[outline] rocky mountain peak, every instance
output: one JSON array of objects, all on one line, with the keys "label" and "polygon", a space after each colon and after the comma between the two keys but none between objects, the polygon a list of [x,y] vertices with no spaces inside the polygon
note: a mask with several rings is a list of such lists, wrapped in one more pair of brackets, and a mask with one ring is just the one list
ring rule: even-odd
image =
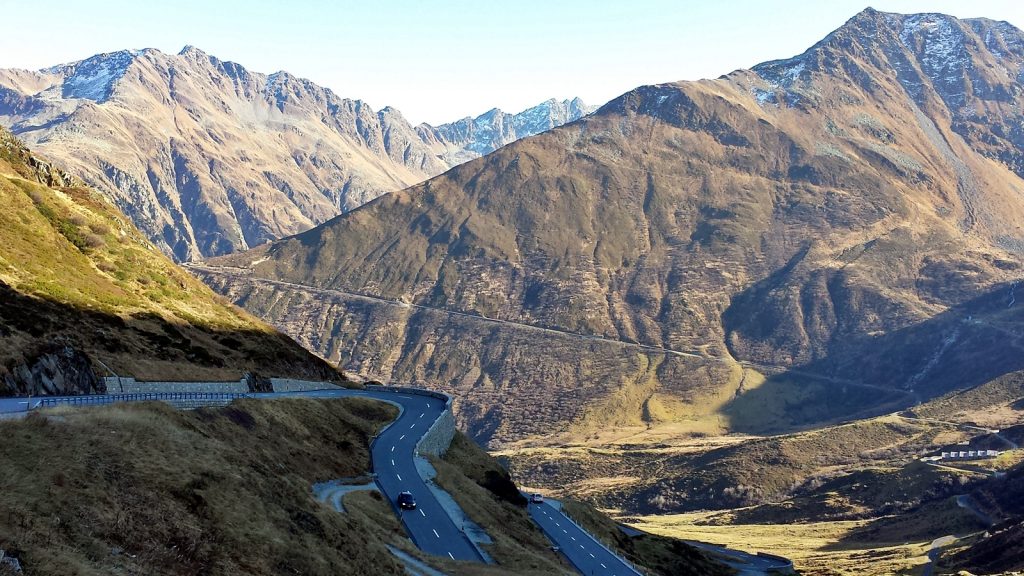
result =
[{"label": "rocky mountain peak", "polygon": [[475,156],[485,155],[526,135],[536,134],[581,118],[593,112],[597,108],[586,105],[580,98],[560,101],[553,98],[515,114],[508,113],[498,108],[493,108],[475,117],[468,117],[436,127],[421,126],[417,130],[426,137],[435,139],[451,147],[460,146]]},{"label": "rocky mountain peak", "polygon": [[762,63],[751,68],[766,85],[753,87],[752,92],[760,104],[796,106],[812,97],[813,90],[808,89],[816,76],[821,76],[821,82],[828,83],[838,79],[851,82],[871,92],[894,77],[920,107],[934,94],[956,116],[972,96],[987,100],[1004,100],[1015,92],[1024,57],[1024,33],[1007,23],[983,19],[962,20],[940,13],[898,14],[867,9],[858,14],[803,53],[791,58]]},{"label": "rocky mountain peak", "polygon": [[104,102],[110,98],[118,81],[124,76],[128,69],[145,50],[123,50],[117,52],[101,54],[76,62],[47,69],[43,71],[63,77],[61,88],[61,97],[67,99],[85,99],[100,103]]},{"label": "rocky mountain peak", "polygon": [[207,57],[209,56],[202,50],[192,45],[186,45],[178,52],[178,56],[188,57],[192,58]]}]

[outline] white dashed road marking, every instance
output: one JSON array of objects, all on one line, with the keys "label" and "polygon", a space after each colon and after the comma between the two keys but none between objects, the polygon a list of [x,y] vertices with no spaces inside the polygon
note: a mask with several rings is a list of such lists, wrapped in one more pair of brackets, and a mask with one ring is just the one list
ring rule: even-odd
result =
[{"label": "white dashed road marking", "polygon": [[454,557],[450,551],[448,554],[450,557],[450,558],[454,560]]},{"label": "white dashed road marking", "polygon": [[400,475],[396,473],[397,479],[400,481],[402,481],[402,479]]},{"label": "white dashed road marking", "polygon": [[404,439],[405,437],[404,433],[400,438],[400,440]]},{"label": "white dashed road marking", "polygon": [[421,509],[419,510],[422,516],[424,517],[426,516],[424,511]]},{"label": "white dashed road marking", "polygon": [[439,538],[440,537],[436,529],[432,529],[432,530],[435,535],[435,537]]}]

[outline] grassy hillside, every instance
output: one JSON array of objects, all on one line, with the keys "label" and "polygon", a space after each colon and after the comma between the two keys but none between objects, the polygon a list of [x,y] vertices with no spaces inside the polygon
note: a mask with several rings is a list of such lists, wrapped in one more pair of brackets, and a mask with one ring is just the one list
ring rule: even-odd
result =
[{"label": "grassy hillside", "polygon": [[963,391],[951,393],[914,407],[910,412],[919,417],[963,423],[971,423],[981,426],[997,428],[1018,423],[1024,420],[1024,372],[1013,372],[992,380],[978,387]]},{"label": "grassy hillside", "polygon": [[[904,463],[941,442],[961,439],[959,434],[949,431],[947,426],[906,420],[890,416],[810,431],[767,438],[739,438],[719,443],[695,439],[691,443],[672,446],[623,442],[614,446],[554,448],[525,448],[500,453],[509,458],[514,475],[526,485],[574,495],[605,507],[630,514],[735,508],[782,501],[805,489],[860,470],[902,467]],[[856,517],[859,510],[881,508],[889,493],[861,490],[859,495],[850,494],[850,501],[832,502],[830,514]],[[875,489],[883,485],[899,488],[901,481],[876,471],[877,477],[847,480],[853,488],[866,481]],[[908,501],[894,492],[890,501]]]},{"label": "grassy hillside", "polygon": [[34,156],[0,128],[0,245],[0,377],[33,358],[41,350],[55,342],[70,344],[119,374],[148,379],[237,379],[246,370],[268,375],[338,379],[340,375],[288,338],[218,296],[158,252],[118,210],[96,192]]},{"label": "grassy hillside", "polygon": [[[463,563],[423,555],[412,545],[387,502],[375,491],[346,494],[344,514],[315,499],[311,485],[331,479],[365,477],[370,473],[369,443],[377,430],[398,414],[391,405],[363,399],[327,400],[286,399],[275,401],[237,401],[225,407],[179,412],[159,403],[118,405],[86,410],[57,409],[34,414],[25,420],[0,422],[0,433],[7,440],[0,445],[0,548],[20,559],[28,575],[152,574],[156,575],[233,574],[373,575],[406,573],[385,546],[391,545],[453,576],[532,576],[573,573],[570,566],[550,550],[550,543],[529,518],[514,484],[496,462],[464,436],[458,435],[449,456],[437,462],[440,484],[450,490],[468,514],[492,535],[496,543],[488,548],[498,565]],[[721,568],[679,542],[662,540],[633,552],[637,560],[654,559],[653,567],[664,565],[671,550],[687,552],[674,565],[693,567],[687,573],[715,576]],[[605,516],[592,512],[603,524],[611,523]]]},{"label": "grassy hillside", "polygon": [[162,404],[124,405],[78,412],[64,411],[0,423],[0,457],[5,464],[0,471],[0,548],[20,557],[27,574],[45,575],[158,574],[403,574],[382,544],[363,535],[364,527],[318,503],[310,490],[313,482],[365,474],[369,467],[368,438],[396,414],[387,404],[353,399],[327,402],[292,400],[273,402],[241,401],[226,408],[179,412]]}]

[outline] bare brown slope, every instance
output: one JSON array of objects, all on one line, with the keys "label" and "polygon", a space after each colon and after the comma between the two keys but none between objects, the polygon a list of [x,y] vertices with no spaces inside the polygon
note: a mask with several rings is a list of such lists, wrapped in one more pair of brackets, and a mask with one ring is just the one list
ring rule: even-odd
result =
[{"label": "bare brown slope", "polygon": [[[589,405],[609,407],[623,388],[634,389],[636,399],[623,399],[606,418],[646,424],[709,407],[723,410],[731,429],[760,429],[813,422],[968,384],[946,367],[948,350],[978,362],[1020,357],[1010,301],[1012,284],[1020,274],[1024,183],[1004,157],[1017,149],[1011,140],[984,137],[984,147],[965,126],[987,114],[1012,122],[1023,91],[1017,80],[1024,58],[1021,32],[1005,24],[935,15],[904,16],[867,10],[796,59],[766,64],[716,80],[642,87],[611,102],[592,117],[513,144],[416,187],[391,195],[302,235],[222,262],[249,269],[256,279],[244,285],[221,277],[222,288],[274,322],[316,309],[315,334],[294,333],[356,370],[403,379],[431,379],[463,394],[492,390],[491,405],[463,404],[470,426],[485,440],[521,435],[523,430],[495,431],[509,419],[543,429],[554,424],[513,408],[548,390],[578,419]],[[612,365],[588,370],[610,356],[590,349],[518,337],[520,328],[446,315],[443,309],[577,334],[696,353],[716,360],[701,362],[637,347]],[[317,305],[259,277],[427,306],[406,312],[362,303],[334,323]],[[789,369],[744,406],[748,386],[732,358]]]},{"label": "bare brown slope", "polygon": [[108,201],[59,169],[33,156],[5,131],[0,129],[0,258],[0,394],[22,393],[89,392],[91,385],[54,390],[38,388],[43,379],[28,377],[40,354],[65,345],[81,351],[122,375],[130,375],[145,379],[237,379],[246,371],[279,376],[342,379],[340,374],[281,333],[225,301],[160,254]]},{"label": "bare brown slope", "polygon": [[39,414],[25,420],[0,423],[6,440],[0,450],[7,465],[2,471],[4,516],[0,520],[0,548],[19,559],[26,573],[42,575],[161,574],[403,574],[402,566],[385,549],[386,541],[370,522],[355,514],[340,514],[315,500],[311,490],[312,483],[366,474],[371,468],[369,445],[371,436],[394,417],[395,409],[382,403],[355,399],[336,401],[283,400],[237,402],[228,407],[181,412],[159,403],[114,406],[79,412],[65,411],[55,417]]}]

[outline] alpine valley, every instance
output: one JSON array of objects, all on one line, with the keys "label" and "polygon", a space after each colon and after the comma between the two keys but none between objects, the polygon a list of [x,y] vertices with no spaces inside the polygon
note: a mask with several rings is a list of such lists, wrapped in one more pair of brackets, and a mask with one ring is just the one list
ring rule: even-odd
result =
[{"label": "alpine valley", "polygon": [[901,16],[868,10],[799,56],[737,71],[716,80],[645,86],[614,99],[590,117],[507,146],[422,184],[379,199],[308,232],[212,262],[227,269],[207,276],[212,285],[346,369],[380,379],[435,382],[459,396],[462,421],[476,438],[494,447],[572,424],[575,434],[626,425],[670,425],[678,431],[706,433],[778,431],[899,408],[1024,367],[1015,328],[1022,312],[1014,296],[1024,251],[1024,140],[1015,132],[1023,99],[1024,33],[1006,24],[933,15]]},{"label": "alpine valley", "polygon": [[[254,392],[295,385],[309,398],[247,397],[186,413],[158,405],[46,409],[3,414],[0,456],[18,464],[1,468],[0,575],[6,550],[40,573],[562,574],[575,573],[880,575],[1011,574],[1024,570],[1024,32],[1007,22],[934,13],[896,14],[867,8],[799,55],[704,80],[640,86],[595,109],[578,100],[548,101],[515,115],[496,110],[439,126],[409,124],[393,107],[377,110],[284,72],[262,75],[188,47],[175,56],[152,49],[111,53],[39,71],[0,69],[0,167],[0,292],[0,396],[103,393],[101,372],[154,380],[227,379]],[[430,554],[420,538],[454,547]]]},{"label": "alpine valley", "polygon": [[[997,378],[1024,369],[1017,287],[1024,270],[1024,116],[1024,33],[1005,22],[930,14],[902,15],[866,9],[802,54],[710,80],[643,86],[608,102],[591,116],[513,143],[412,188],[384,196],[308,232],[193,267],[210,285],[328,359],[374,380],[431,383],[456,396],[457,420],[476,440],[499,452],[526,484],[584,497],[639,522],[647,515],[791,502],[788,506],[830,505],[832,512],[803,513],[855,524],[808,525],[812,550],[868,550],[893,542],[886,558],[927,558],[903,543],[979,529],[952,498],[970,473],[919,476],[926,486],[910,495],[887,493],[866,504],[851,492],[861,481],[847,475],[870,468],[899,486],[908,461],[966,437],[958,425],[987,418],[993,428],[1020,423],[1024,391]],[[1012,392],[929,423],[897,411],[999,381]],[[879,540],[848,532],[868,519],[916,509],[935,506]],[[803,566],[821,568],[842,563],[827,552],[809,552]],[[789,517],[767,512],[748,523],[790,522]],[[646,523],[651,530],[679,530],[659,516]],[[794,556],[786,524],[777,550]],[[682,520],[683,524],[744,522],[739,518]],[[827,490],[821,484],[836,477],[844,487]],[[727,534],[762,535],[748,526]],[[764,538],[735,545],[766,546]]]}]

